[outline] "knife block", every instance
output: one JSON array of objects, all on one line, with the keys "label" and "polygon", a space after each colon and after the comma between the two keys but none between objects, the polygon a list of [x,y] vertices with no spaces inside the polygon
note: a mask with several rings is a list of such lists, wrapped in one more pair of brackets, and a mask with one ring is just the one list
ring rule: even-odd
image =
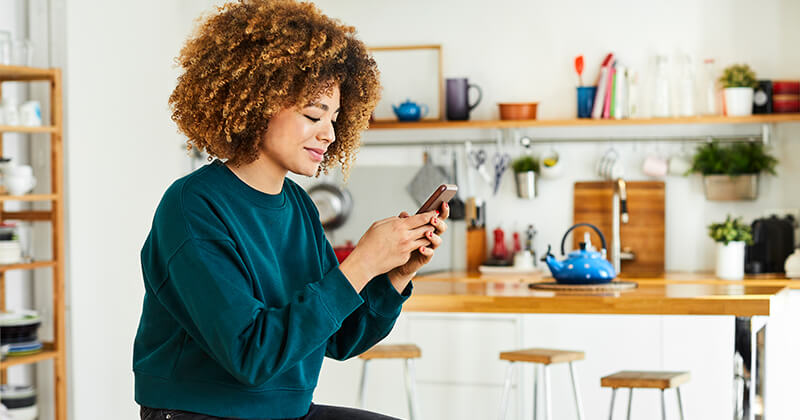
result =
[{"label": "knife block", "polygon": [[479,272],[478,268],[486,259],[487,250],[486,245],[486,231],[484,227],[467,227],[465,244],[466,258],[466,268],[467,272]]}]

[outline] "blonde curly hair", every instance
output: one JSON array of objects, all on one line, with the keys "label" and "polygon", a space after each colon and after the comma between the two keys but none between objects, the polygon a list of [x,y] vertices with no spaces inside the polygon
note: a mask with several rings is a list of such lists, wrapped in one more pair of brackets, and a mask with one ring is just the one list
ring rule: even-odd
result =
[{"label": "blonde curly hair", "polygon": [[318,171],[325,173],[338,162],[347,176],[360,143],[361,132],[367,128],[369,118],[379,99],[380,86],[377,65],[364,44],[355,37],[355,29],[322,14],[315,5],[291,0],[241,0],[217,8],[216,13],[204,18],[182,49],[175,61],[184,69],[169,99],[173,119],[188,138],[187,148],[195,147],[211,156],[227,160],[235,165],[250,163],[258,158],[260,142],[271,117],[282,109],[309,104],[338,85],[341,98],[341,110],[334,128],[337,140],[329,146]]}]

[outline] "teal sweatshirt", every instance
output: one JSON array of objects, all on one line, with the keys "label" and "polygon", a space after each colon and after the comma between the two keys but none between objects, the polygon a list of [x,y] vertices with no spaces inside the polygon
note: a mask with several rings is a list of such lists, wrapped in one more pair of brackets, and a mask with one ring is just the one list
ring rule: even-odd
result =
[{"label": "teal sweatshirt", "polygon": [[174,182],[162,197],[141,254],[145,291],[142,314],[134,345],[135,400],[141,405],[154,408],[184,410],[213,416],[249,419],[295,418],[307,414],[324,356],[342,360],[363,353],[389,333],[411,291],[411,284],[400,295],[385,274],[376,277],[358,294],[339,269],[336,257],[321,227],[317,209],[305,191],[287,177],[279,195],[265,194],[248,186],[219,161],[215,161]]}]

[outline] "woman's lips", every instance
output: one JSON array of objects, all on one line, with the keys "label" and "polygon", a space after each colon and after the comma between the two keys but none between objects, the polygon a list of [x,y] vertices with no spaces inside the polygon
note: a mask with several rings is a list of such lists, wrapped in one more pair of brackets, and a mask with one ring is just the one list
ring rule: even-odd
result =
[{"label": "woman's lips", "polygon": [[311,157],[311,159],[317,162],[321,162],[323,160],[324,156],[324,150],[322,149],[310,148],[305,148],[308,152]]}]

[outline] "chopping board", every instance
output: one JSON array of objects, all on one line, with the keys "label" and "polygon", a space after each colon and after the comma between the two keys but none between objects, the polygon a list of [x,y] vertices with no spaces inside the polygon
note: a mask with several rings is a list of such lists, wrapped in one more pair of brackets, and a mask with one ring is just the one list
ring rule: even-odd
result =
[{"label": "chopping board", "polygon": [[[629,223],[620,223],[621,250],[633,252],[634,260],[621,260],[621,273],[625,275],[643,275],[660,274],[664,273],[665,249],[665,182],[647,181],[632,181],[626,183],[628,204]],[[607,242],[609,257],[612,251],[612,218],[614,182],[607,181],[576,182],[574,186],[574,223],[589,223],[598,227],[603,233]],[[592,244],[598,249],[602,248],[600,239],[592,229],[580,226],[573,231],[573,249],[579,249],[579,243],[583,241],[584,232],[590,232]]]}]

